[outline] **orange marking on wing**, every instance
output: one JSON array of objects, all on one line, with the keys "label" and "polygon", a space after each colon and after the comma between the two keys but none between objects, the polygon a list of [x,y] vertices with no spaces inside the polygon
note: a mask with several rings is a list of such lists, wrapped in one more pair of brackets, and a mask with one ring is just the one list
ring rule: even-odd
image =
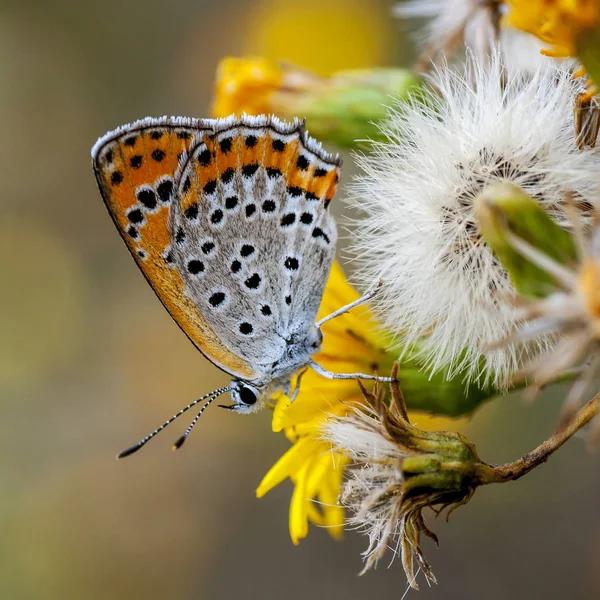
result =
[{"label": "orange marking on wing", "polygon": [[322,178],[315,178],[313,177],[308,183],[306,190],[311,193],[320,198],[324,197],[325,193],[328,188],[327,182]]},{"label": "orange marking on wing", "polygon": [[330,201],[334,196],[336,191],[338,178],[339,178],[339,168],[336,167],[330,170],[326,175],[318,177],[313,177],[309,185],[308,190],[320,198]]},{"label": "orange marking on wing", "polygon": [[144,135],[143,140],[145,147],[144,164],[147,169],[148,176],[154,181],[160,177],[169,174],[174,174],[177,169],[179,158],[189,147],[189,141],[165,134],[164,134],[157,140],[153,139],[150,135]]},{"label": "orange marking on wing", "polygon": [[316,176],[315,174],[319,168],[311,166],[309,180],[305,188],[308,192],[313,194],[317,197],[326,200],[331,200],[334,196],[336,191],[338,178],[339,178],[339,168],[335,167],[328,171],[326,175]]},{"label": "orange marking on wing", "polygon": [[279,169],[279,154],[274,151],[272,145],[272,137],[268,132],[261,137],[261,141],[264,143],[263,150],[263,157],[262,161],[264,168]]},{"label": "orange marking on wing", "polygon": [[292,164],[290,164],[286,177],[286,185],[290,187],[297,187],[307,191],[309,187],[312,177],[312,171],[310,168],[302,169],[297,165],[300,160],[300,156],[306,156],[306,152],[302,153],[299,152],[298,155]]},{"label": "orange marking on wing", "polygon": [[133,135],[129,137],[133,142],[132,144],[120,143],[119,148],[128,176],[129,183],[134,189],[143,184],[149,184],[153,182],[151,171],[151,165],[148,160],[144,143],[141,135]]},{"label": "orange marking on wing", "polygon": [[335,194],[337,188],[337,184],[339,179],[339,168],[335,168],[324,178],[325,180],[326,190],[324,194],[325,196],[325,200],[331,201]]},{"label": "orange marking on wing", "polygon": [[[237,170],[239,166],[239,159],[241,139],[239,135],[235,136],[230,133],[221,139],[221,142],[215,142],[215,162],[217,177],[219,177],[229,169]],[[226,150],[225,152],[222,148],[222,145]]]},{"label": "orange marking on wing", "polygon": [[214,140],[208,135],[204,133],[202,140],[205,146],[205,150],[210,153],[210,162],[204,167],[197,159],[193,159],[193,171],[194,175],[191,182],[191,187],[189,191],[184,193],[181,199],[181,206],[184,211],[192,205],[198,203],[200,199],[204,185],[210,181],[217,180],[219,175],[217,163],[215,156],[216,150]]},{"label": "orange marking on wing", "polygon": [[[240,162],[241,166],[254,164],[263,165],[265,164],[266,137],[262,131],[257,131],[254,133],[250,133],[240,140]],[[247,137],[253,137],[257,139],[253,146],[247,146],[246,141]]]},{"label": "orange marking on wing", "polygon": [[112,196],[115,209],[115,217],[117,218],[119,227],[124,231],[128,227],[129,223],[126,217],[126,211],[137,203],[132,187],[128,183],[127,181],[123,181],[119,186],[117,190],[113,191]]},{"label": "orange marking on wing", "polygon": [[163,207],[154,213],[147,214],[144,224],[139,228],[140,234],[140,239],[138,246],[145,250],[151,257],[159,261],[159,263],[164,263],[162,256],[164,251],[171,242],[171,237],[168,226],[169,211],[167,207]]},{"label": "orange marking on wing", "polygon": [[[182,280],[177,270],[165,262],[164,253],[171,240],[168,223],[169,207],[165,205],[150,211],[143,211],[143,222],[135,224],[136,238],[129,235],[127,230],[133,226],[127,216],[127,211],[135,205],[139,206],[135,193],[137,187],[143,184],[154,185],[157,179],[166,175],[174,177],[179,161],[178,155],[188,149],[195,136],[203,130],[189,128],[187,137],[179,138],[176,133],[186,128],[176,125],[175,130],[159,125],[150,125],[145,129],[124,133],[116,138],[107,140],[106,145],[99,149],[94,162],[94,167],[103,197],[118,230],[139,267],[163,304],[180,327],[200,351],[218,366],[236,376],[251,380],[256,378],[256,373],[248,363],[224,347],[198,308],[186,294]],[[165,128],[163,135],[158,139],[151,138],[151,131]],[[158,148],[166,154],[160,161],[151,155]],[[111,161],[106,159],[107,149],[111,156]],[[138,255],[140,250],[145,251],[145,256]],[[208,137],[204,136],[207,141],[213,146]]]},{"label": "orange marking on wing", "polygon": [[264,159],[264,164],[266,168],[270,168],[277,169],[283,173],[286,173],[291,164],[297,156],[299,147],[299,143],[297,139],[292,139],[291,141],[287,142],[283,151],[276,151],[273,146],[273,143],[277,144],[279,140],[268,133],[265,137],[266,149]]}]

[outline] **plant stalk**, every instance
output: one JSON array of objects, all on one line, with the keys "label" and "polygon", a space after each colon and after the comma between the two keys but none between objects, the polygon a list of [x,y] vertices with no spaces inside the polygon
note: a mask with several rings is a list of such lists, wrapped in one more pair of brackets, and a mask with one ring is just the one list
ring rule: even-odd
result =
[{"label": "plant stalk", "polygon": [[509,481],[515,481],[547,461],[549,457],[578,431],[600,413],[600,394],[598,394],[583,407],[579,411],[565,427],[557,431],[548,439],[533,450],[514,462],[496,466],[481,464],[478,469],[479,484],[503,483]]}]

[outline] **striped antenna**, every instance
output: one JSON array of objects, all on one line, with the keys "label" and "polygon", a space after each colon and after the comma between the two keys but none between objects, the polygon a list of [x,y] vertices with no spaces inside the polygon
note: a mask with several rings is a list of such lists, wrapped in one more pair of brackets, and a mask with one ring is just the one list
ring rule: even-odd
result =
[{"label": "striped antenna", "polygon": [[[194,424],[207,406],[216,398],[226,392],[230,391],[231,387],[225,387],[213,391],[198,399],[189,404],[144,438],[136,444],[122,451],[117,456],[117,460],[128,456],[136,452],[171,423],[183,414],[188,410],[204,400],[209,399],[193,422]],[[190,427],[185,435],[189,433]]]},{"label": "striped antenna", "polygon": [[205,410],[218,396],[215,395],[207,400],[189,426],[181,437],[173,444],[172,449],[174,451],[178,450],[183,444],[186,440],[195,425]]}]

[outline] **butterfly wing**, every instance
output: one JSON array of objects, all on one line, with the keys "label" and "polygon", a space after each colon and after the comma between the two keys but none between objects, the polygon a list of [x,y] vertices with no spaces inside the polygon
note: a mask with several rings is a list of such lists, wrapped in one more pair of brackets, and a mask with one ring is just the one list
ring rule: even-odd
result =
[{"label": "butterfly wing", "polygon": [[97,141],[92,150],[93,167],[100,190],[113,221],[136,262],[159,298],[177,323],[201,352],[216,365],[234,376],[249,380],[255,379],[257,374],[248,361],[241,358],[237,352],[224,346],[220,338],[194,301],[186,292],[180,272],[174,267],[170,251],[172,232],[169,226],[171,219],[170,214],[174,205],[175,173],[182,158],[191,145],[197,145],[197,140],[212,131],[215,121],[164,117],[159,119],[148,118],[119,128],[108,133]]},{"label": "butterfly wing", "polygon": [[313,326],[335,252],[336,228],[328,209],[339,175],[339,160],[325,153],[317,142],[308,137],[299,121],[288,125],[274,118],[244,117],[240,120],[223,119],[190,150],[176,177],[178,203],[173,206],[171,227],[176,241],[171,249],[175,266],[182,276],[186,292],[209,320],[224,346],[241,356],[267,377],[274,364],[285,359],[287,343],[293,333],[305,333]]}]

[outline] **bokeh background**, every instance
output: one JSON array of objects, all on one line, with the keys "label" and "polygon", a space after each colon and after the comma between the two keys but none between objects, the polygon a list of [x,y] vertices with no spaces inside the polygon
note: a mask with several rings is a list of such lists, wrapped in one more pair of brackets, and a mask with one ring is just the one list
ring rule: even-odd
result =
[{"label": "bokeh background", "polygon": [[[250,418],[210,409],[182,452],[174,454],[168,449],[186,423],[179,423],[133,458],[117,463],[114,453],[141,437],[189,401],[227,380],[195,351],[161,306],[128,255],[103,206],[90,167],[89,150],[97,137],[115,126],[148,115],[175,114],[205,116],[209,108],[214,70],[221,57],[253,54],[288,60],[323,73],[343,68],[410,64],[416,54],[404,26],[390,18],[390,0],[141,0],[86,2],[71,0],[2,1],[0,13],[0,598],[8,600],[101,599],[327,599],[401,598],[407,585],[399,563],[358,578],[365,539],[350,531],[340,544],[316,527],[298,548],[290,543],[286,524],[291,485],[284,484],[260,501],[253,494],[264,473],[289,445],[282,435],[271,434],[269,411]],[[426,549],[441,585],[419,592],[421,598],[596,598],[600,596],[599,457],[587,453],[582,439],[573,440],[547,464],[519,482],[483,489],[446,524],[442,519],[429,522],[443,541],[439,551],[426,541]],[[529,406],[517,396],[486,405],[470,420],[457,425],[476,442],[484,461],[501,462],[515,459],[541,441],[553,429],[561,391]]]}]

